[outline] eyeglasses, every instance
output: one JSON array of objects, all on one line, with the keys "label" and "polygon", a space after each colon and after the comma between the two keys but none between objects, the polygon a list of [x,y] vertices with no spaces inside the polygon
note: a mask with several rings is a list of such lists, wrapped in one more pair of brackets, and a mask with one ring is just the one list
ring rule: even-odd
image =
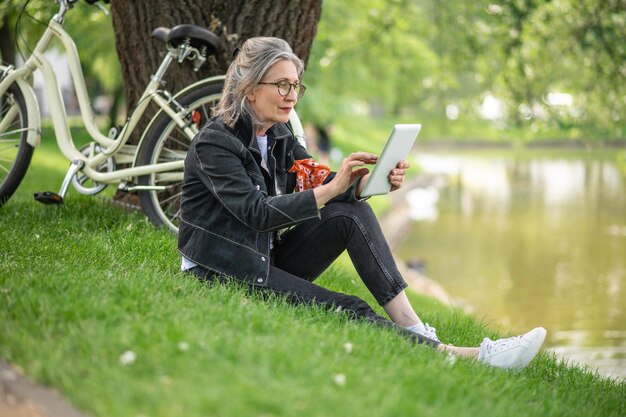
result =
[{"label": "eyeglasses", "polygon": [[301,83],[294,83],[292,84],[287,81],[280,81],[278,82],[272,82],[274,83],[266,82],[260,82],[257,84],[274,85],[277,87],[279,95],[285,97],[289,95],[292,88],[295,92],[298,99],[302,97],[306,91],[306,87]]}]

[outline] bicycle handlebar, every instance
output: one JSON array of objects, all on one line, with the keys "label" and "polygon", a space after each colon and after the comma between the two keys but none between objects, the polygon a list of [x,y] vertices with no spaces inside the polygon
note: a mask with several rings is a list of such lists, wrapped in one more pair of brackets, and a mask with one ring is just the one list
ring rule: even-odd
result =
[{"label": "bicycle handlebar", "polygon": [[[74,7],[74,5],[80,0],[56,0],[54,1],[59,4],[60,10],[53,18],[55,21],[62,24],[65,15],[68,11]],[[110,0],[84,0],[91,5],[95,5],[101,9],[104,13],[108,15],[109,13],[103,6],[97,3],[101,1],[105,3],[110,3]],[[28,0],[24,5],[24,8],[28,4]]]},{"label": "bicycle handlebar", "polygon": [[[99,1],[101,1],[108,4],[110,3],[110,0],[84,0],[91,5],[92,5],[98,2]],[[74,4],[81,0],[66,0],[68,3],[73,5]]]}]

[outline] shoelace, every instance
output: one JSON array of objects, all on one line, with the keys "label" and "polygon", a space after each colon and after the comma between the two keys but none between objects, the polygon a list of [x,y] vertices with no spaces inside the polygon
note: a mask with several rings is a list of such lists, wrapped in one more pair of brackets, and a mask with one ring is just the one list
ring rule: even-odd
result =
[{"label": "shoelace", "polygon": [[428,322],[427,324],[426,322],[424,325],[425,328],[424,335],[425,336],[433,340],[439,341],[439,340],[436,333],[436,328],[429,326]]},{"label": "shoelace", "polygon": [[505,339],[501,339],[494,341],[486,337],[481,344],[481,350],[483,350],[483,354],[485,355],[500,351],[512,346],[518,343],[522,336],[515,336]]}]

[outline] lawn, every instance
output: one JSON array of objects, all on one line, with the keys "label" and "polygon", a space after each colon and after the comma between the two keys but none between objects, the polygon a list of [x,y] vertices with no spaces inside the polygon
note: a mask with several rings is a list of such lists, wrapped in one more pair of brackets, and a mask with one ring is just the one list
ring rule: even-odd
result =
[{"label": "lawn", "polygon": [[[165,416],[169,417],[226,416],[626,416],[626,384],[559,360],[552,354],[542,353],[526,370],[516,373],[489,368],[473,361],[456,359],[410,342],[390,331],[347,320],[342,314],[289,305],[279,298],[264,299],[247,293],[233,284],[202,284],[180,272],[175,237],[164,230],[155,230],[139,212],[128,212],[93,197],[81,196],[71,189],[64,207],[44,206],[32,200],[33,191],[58,190],[67,165],[48,145],[36,150],[34,160],[22,187],[0,211],[0,357],[20,367],[28,377],[57,388],[75,405],[94,416]],[[423,319],[436,326],[442,340],[457,345],[478,345],[485,336],[496,337],[499,332],[477,319],[418,295],[410,294]],[[375,304],[353,270],[343,258],[319,280],[324,286],[358,295]]]}]

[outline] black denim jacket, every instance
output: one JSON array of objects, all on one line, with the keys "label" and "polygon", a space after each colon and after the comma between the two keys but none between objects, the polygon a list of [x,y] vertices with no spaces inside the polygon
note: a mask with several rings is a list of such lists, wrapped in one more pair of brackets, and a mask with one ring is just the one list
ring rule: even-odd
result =
[{"label": "black denim jacket", "polygon": [[[288,172],[295,160],[310,158],[305,148],[297,142],[286,125],[277,123],[267,131],[269,172],[261,168],[261,154],[256,145],[255,134],[248,119],[241,119],[232,130],[218,120],[211,120],[193,140],[185,161],[178,243],[178,249],[182,255],[208,270],[259,285],[267,285],[270,262],[270,241],[275,231],[315,218],[320,218],[313,191],[294,192],[296,175]],[[354,186],[336,200],[354,198]]]}]

